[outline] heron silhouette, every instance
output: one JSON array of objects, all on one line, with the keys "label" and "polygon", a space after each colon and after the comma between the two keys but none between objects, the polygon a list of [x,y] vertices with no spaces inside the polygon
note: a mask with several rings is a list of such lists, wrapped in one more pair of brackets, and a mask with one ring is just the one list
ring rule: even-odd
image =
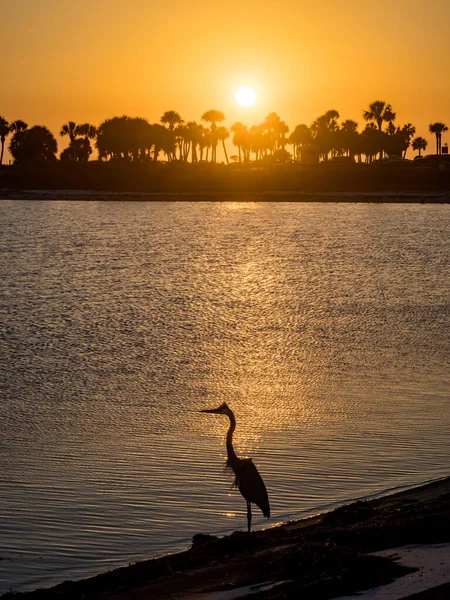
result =
[{"label": "heron silhouette", "polygon": [[230,421],[230,425],[227,433],[226,440],[227,456],[226,467],[234,473],[235,477],[234,485],[238,488],[247,503],[247,514],[248,532],[250,535],[252,514],[251,509],[251,503],[256,504],[261,510],[264,516],[270,518],[270,508],[267,491],[264,483],[256,467],[253,463],[251,458],[242,459],[237,456],[234,450],[232,440],[233,433],[236,427],[236,422],[233,411],[224,403],[216,409],[204,409],[199,412],[206,413],[227,415]]}]

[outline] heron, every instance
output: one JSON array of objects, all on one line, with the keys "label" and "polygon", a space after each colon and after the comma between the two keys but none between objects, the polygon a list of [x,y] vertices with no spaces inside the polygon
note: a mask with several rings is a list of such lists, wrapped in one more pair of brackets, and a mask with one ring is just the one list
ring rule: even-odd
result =
[{"label": "heron", "polygon": [[232,440],[233,433],[236,427],[236,420],[233,412],[225,402],[217,408],[200,410],[203,413],[207,413],[224,415],[228,416],[230,423],[226,438],[226,445],[227,453],[226,468],[233,472],[235,476],[234,486],[237,487],[247,503],[247,516],[248,532],[250,535],[252,518],[251,505],[252,503],[256,504],[261,510],[264,516],[270,518],[270,508],[268,496],[265,484],[251,458],[239,458],[234,451]]}]

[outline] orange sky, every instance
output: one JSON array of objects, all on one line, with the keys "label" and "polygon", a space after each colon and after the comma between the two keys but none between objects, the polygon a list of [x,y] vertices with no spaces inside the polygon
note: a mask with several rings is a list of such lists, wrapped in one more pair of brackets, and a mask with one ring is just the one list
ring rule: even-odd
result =
[{"label": "orange sky", "polygon": [[[352,118],[362,123],[361,111],[372,101],[379,99],[390,102],[397,113],[398,125],[411,122],[417,127],[417,134],[432,139],[427,130],[430,121],[443,121],[450,125],[450,0],[379,0],[375,3],[359,0],[228,0],[222,3],[211,0],[1,0],[3,56],[0,65],[0,114],[10,121],[20,118],[32,125],[45,124],[57,135],[62,124],[70,120],[98,124],[105,118],[123,114],[145,117],[155,123],[166,109],[178,110],[185,120],[198,120],[205,110],[215,108],[226,112],[228,126],[237,120],[250,124],[258,123],[273,109],[293,128],[298,123],[310,123],[315,117],[331,108],[339,110],[342,119]],[[252,109],[237,108],[234,99],[235,88],[244,84],[252,85],[259,91],[260,103]],[[66,144],[57,136],[61,147]]]}]

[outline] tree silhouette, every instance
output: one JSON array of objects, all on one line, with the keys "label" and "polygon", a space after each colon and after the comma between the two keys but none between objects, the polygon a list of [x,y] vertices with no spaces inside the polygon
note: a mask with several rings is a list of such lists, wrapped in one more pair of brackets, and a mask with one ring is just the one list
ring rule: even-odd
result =
[{"label": "tree silhouette", "polygon": [[289,138],[289,142],[293,145],[294,153],[294,160],[298,160],[301,156],[301,149],[311,145],[313,140],[312,133],[308,126],[305,124],[300,124],[295,127]]},{"label": "tree silhouette", "polygon": [[407,151],[411,143],[411,140],[414,136],[416,132],[416,128],[410,123],[408,123],[399,129],[399,134],[403,136],[404,141],[404,145],[403,158],[407,157],[406,156]]},{"label": "tree silhouette", "polygon": [[416,151],[418,151],[418,156],[421,157],[421,151],[425,151],[427,147],[428,143],[427,140],[422,137],[418,136],[412,142],[412,149]]},{"label": "tree silhouette", "polygon": [[339,115],[338,111],[334,110],[329,110],[323,115],[314,120],[311,126],[311,130],[313,134],[314,142],[318,145],[320,154],[324,159],[326,161],[330,152],[336,147],[336,133],[339,129],[339,126],[337,122]]},{"label": "tree silhouette", "polygon": [[160,122],[168,126],[169,131],[173,131],[176,125],[182,124],[184,122],[179,113],[175,111],[171,110],[166,112],[161,116]]},{"label": "tree silhouette", "polygon": [[[172,110],[164,112],[159,123],[150,124],[146,119],[126,115],[105,120],[98,129],[90,123],[77,124],[70,120],[61,127],[60,134],[69,137],[69,146],[61,153],[61,160],[71,162],[88,161],[92,153],[91,142],[94,138],[100,160],[121,160],[129,162],[157,162],[162,151],[168,161],[182,161],[194,164],[204,160],[217,163],[217,146],[222,143],[225,160],[229,164],[226,140],[232,135],[232,142],[238,148],[238,162],[260,161],[264,163],[292,161],[290,154],[283,151],[288,143],[292,145],[294,160],[300,160],[302,153],[326,161],[331,157],[347,156],[361,161],[364,154],[366,162],[372,162],[378,153],[399,154],[405,156],[415,134],[415,127],[410,123],[400,127],[395,124],[396,115],[390,104],[375,100],[363,114],[364,119],[368,122],[363,132],[359,134],[357,121],[348,119],[339,124],[339,111],[330,110],[317,117],[309,127],[304,124],[297,125],[289,137],[289,127],[276,112],[269,113],[263,121],[250,127],[239,122],[233,124],[229,130],[221,124],[225,119],[224,113],[218,110],[209,110],[203,113],[201,118],[209,124],[208,128],[194,121],[185,123],[178,112]],[[28,131],[27,124],[19,120],[9,124],[4,117],[0,117],[0,165],[3,161],[5,141],[10,133],[14,139],[13,146],[24,145],[25,136],[15,136],[19,133]],[[436,135],[436,152],[441,154],[442,134],[449,129],[444,123],[432,123],[429,130]],[[416,146],[422,138],[415,138],[413,147],[420,152],[425,148]]]},{"label": "tree silhouette", "polygon": [[[382,126],[383,122],[392,123],[396,117],[396,113],[393,112],[391,105],[383,101],[378,100],[371,103],[368,110],[363,111],[363,117],[365,121],[371,122],[375,122],[379,131],[382,132]],[[383,155],[383,150],[381,147],[380,152],[380,160]]]},{"label": "tree silhouette", "polygon": [[225,126],[221,126],[217,128],[216,132],[215,132],[219,141],[221,141],[227,164],[229,164],[229,161],[225,144],[225,140],[229,138],[230,135],[228,131]]},{"label": "tree silhouette", "polygon": [[28,129],[28,124],[25,122],[21,120],[15,120],[12,124],[11,122],[10,129],[11,133],[15,133],[24,131]]},{"label": "tree silhouette", "polygon": [[45,126],[35,126],[29,129],[17,131],[14,134],[9,147],[10,152],[16,162],[23,162],[27,161],[34,162],[43,162],[56,160],[57,144],[56,140],[51,132]]},{"label": "tree silhouette", "polygon": [[339,153],[343,153],[350,157],[354,157],[358,150],[358,143],[359,139],[358,128],[358,124],[355,120],[347,119],[341,124],[341,128],[338,130],[336,138],[339,142]]},{"label": "tree silhouette", "polygon": [[95,139],[97,134],[97,129],[94,125],[87,123],[83,123],[85,124],[77,125],[75,131],[76,136],[79,136],[84,138],[87,140],[91,139]]},{"label": "tree silhouette", "polygon": [[262,159],[266,155],[269,148],[268,137],[265,124],[263,124],[252,126],[249,131],[249,139],[251,151],[255,154],[255,158],[257,161]]},{"label": "tree silhouette", "polygon": [[169,161],[176,160],[176,148],[180,148],[180,161],[181,159],[182,151],[180,145],[180,137],[175,130],[178,129],[178,134],[182,131],[181,127],[184,121],[178,112],[171,110],[166,112],[161,116],[160,122],[166,125],[170,135],[165,136],[165,144],[166,148],[165,152]]},{"label": "tree silhouette", "polygon": [[204,129],[202,125],[194,121],[191,121],[186,124],[184,133],[187,146],[185,152],[185,160],[188,160],[189,153],[191,150],[191,162],[195,165],[198,161],[197,147],[200,146]]},{"label": "tree silhouette", "polygon": [[238,159],[240,164],[242,161],[242,156],[245,163],[250,160],[251,139],[251,135],[248,129],[249,128],[238,121],[231,126],[230,131],[234,134],[232,140],[233,144],[238,147]]},{"label": "tree silhouette", "polygon": [[0,158],[0,165],[2,165],[4,150],[4,146],[6,138],[9,134],[11,130],[10,131],[10,126],[8,122],[4,117],[0,116],[0,141],[1,145]]},{"label": "tree silhouette", "polygon": [[152,134],[154,130],[145,118],[132,118],[125,115],[123,116],[105,120],[100,126],[97,131],[96,145],[98,149],[100,161],[106,158],[115,159],[121,159],[135,162],[139,161],[150,160],[151,149],[155,142]]},{"label": "tree silhouette", "polygon": [[88,123],[78,125],[72,121],[67,122],[69,123],[63,125],[60,132],[60,136],[69,136],[70,142],[68,147],[62,152],[60,157],[63,161],[78,162],[84,162],[88,161],[92,151],[90,140],[95,138],[97,134],[97,130],[96,127]]},{"label": "tree silhouette", "polygon": [[60,160],[67,162],[87,162],[89,158],[92,153],[92,148],[89,139],[85,138],[77,138],[61,153]]},{"label": "tree silhouette", "polygon": [[167,156],[173,154],[174,150],[173,137],[172,132],[162,125],[158,124],[150,124],[148,132],[149,136],[149,140],[148,140],[150,151],[153,147],[153,162],[158,162],[158,158],[161,151],[165,152]]},{"label": "tree silhouette", "polygon": [[78,135],[77,130],[77,126],[75,122],[71,121],[67,122],[69,123],[64,124],[61,128],[60,134],[62,137],[68,135],[69,137],[70,143],[73,143]]},{"label": "tree silhouette", "polygon": [[383,133],[379,131],[376,124],[371,122],[366,125],[366,127],[362,133],[362,141],[361,145],[363,154],[365,154],[366,158],[366,162],[371,163],[379,152],[383,151]]},{"label": "tree silhouette", "polygon": [[436,154],[440,155],[442,152],[442,133],[448,131],[448,126],[441,122],[436,122],[429,125],[429,129],[430,133],[433,133],[436,137]]},{"label": "tree silhouette", "polygon": [[217,146],[219,139],[215,134],[217,127],[217,123],[221,122],[225,120],[225,114],[220,111],[211,109],[202,114],[202,118],[205,122],[210,123],[211,139],[211,144],[212,152],[211,161],[215,163],[217,159],[216,158],[216,152]]},{"label": "tree silhouette", "polygon": [[265,137],[267,145],[267,149],[273,154],[278,149],[285,148],[287,142],[286,138],[289,128],[285,122],[281,120],[278,114],[273,112],[267,116],[262,125],[267,134]]}]

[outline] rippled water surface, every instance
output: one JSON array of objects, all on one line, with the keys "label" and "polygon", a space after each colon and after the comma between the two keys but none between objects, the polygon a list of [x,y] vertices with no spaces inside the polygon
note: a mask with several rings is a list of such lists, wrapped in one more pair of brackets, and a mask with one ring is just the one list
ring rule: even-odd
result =
[{"label": "rippled water surface", "polygon": [[270,523],[255,509],[255,528],[302,515],[337,502],[449,474],[449,248],[450,210],[444,205],[213,203],[162,203],[4,201],[0,204],[1,252],[0,425],[0,591],[29,589],[80,577],[187,546],[195,532],[223,533],[246,526],[246,504],[223,471],[227,418],[196,412],[227,401],[236,413],[235,447],[240,455],[253,456],[269,490],[272,512]]}]

